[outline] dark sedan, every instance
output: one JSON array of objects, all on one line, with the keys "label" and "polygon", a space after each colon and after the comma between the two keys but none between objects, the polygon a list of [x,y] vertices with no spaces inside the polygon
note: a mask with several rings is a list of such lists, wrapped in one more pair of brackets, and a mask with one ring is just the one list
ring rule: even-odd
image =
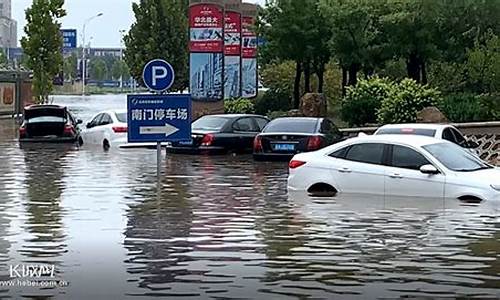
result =
[{"label": "dark sedan", "polygon": [[32,105],[24,108],[23,122],[19,129],[19,138],[20,142],[53,142],[57,143],[62,142],[75,142],[80,140],[80,130],[78,126],[83,121],[75,119],[66,107],[55,105]]},{"label": "dark sedan", "polygon": [[267,125],[261,134],[257,135],[254,141],[254,158],[257,160],[280,159],[287,160],[293,157],[295,154],[303,152],[314,151],[342,140],[342,135],[336,126],[329,120],[325,118],[315,118],[293,117],[291,118],[279,118],[274,120]]},{"label": "dark sedan", "polygon": [[167,146],[167,152],[172,153],[196,154],[200,153],[207,154],[221,154],[230,152],[239,153],[251,153],[254,139],[270,121],[265,117],[258,115],[234,114],[228,114],[226,115],[210,115],[201,117],[192,124],[192,140],[188,142],[175,142]]}]

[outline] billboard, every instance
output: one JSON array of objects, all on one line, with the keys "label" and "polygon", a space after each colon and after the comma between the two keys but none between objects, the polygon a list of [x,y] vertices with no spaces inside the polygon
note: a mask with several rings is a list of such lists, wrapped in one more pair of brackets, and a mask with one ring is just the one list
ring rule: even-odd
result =
[{"label": "billboard", "polygon": [[190,75],[190,91],[193,100],[198,101],[213,102],[223,100],[224,92],[224,0],[190,0],[189,13],[189,23]]},{"label": "billboard", "polygon": [[0,83],[0,112],[7,113],[13,113],[15,110],[15,96],[16,90],[15,83]]},{"label": "billboard", "polygon": [[202,3],[200,4],[193,5],[189,7],[190,15],[190,52],[223,52],[223,27],[224,21],[223,8],[216,4]]},{"label": "billboard", "polygon": [[257,36],[255,28],[257,15],[257,6],[253,4],[243,3],[242,6],[242,51],[241,55],[242,59],[242,98],[253,98],[257,96],[258,90],[258,78],[257,55]]},{"label": "billboard", "polygon": [[77,30],[75,29],[62,29],[61,32],[63,39],[63,49],[73,49],[77,47]]},{"label": "billboard", "polygon": [[223,53],[192,53],[190,57],[190,91],[193,100],[202,101],[220,101],[223,97],[223,69],[224,59]]},{"label": "billboard", "polygon": [[224,99],[238,98],[241,97],[241,48],[242,42],[241,4],[241,0],[227,0],[225,6],[224,43],[224,53],[225,57],[224,62]]}]

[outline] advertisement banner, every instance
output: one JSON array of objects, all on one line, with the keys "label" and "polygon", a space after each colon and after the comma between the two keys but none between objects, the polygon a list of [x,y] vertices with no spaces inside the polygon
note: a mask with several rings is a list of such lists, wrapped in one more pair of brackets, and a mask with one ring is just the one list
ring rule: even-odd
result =
[{"label": "advertisement banner", "polygon": [[225,21],[225,52],[224,50],[226,56],[241,56],[241,13],[233,11],[226,11],[225,16],[226,16]]},{"label": "advertisement banner", "polygon": [[242,74],[241,72],[242,80],[242,98],[253,98],[257,97],[258,91],[258,72],[257,49],[257,35],[255,27],[257,15],[257,6],[253,4],[243,3],[242,8]]},{"label": "advertisement banner", "polygon": [[220,101],[223,97],[223,71],[224,57],[223,53],[190,53],[190,91],[193,100],[202,101]]},{"label": "advertisement banner", "polygon": [[223,52],[224,39],[223,36],[223,28],[224,20],[223,7],[216,4],[203,3],[190,6],[189,10],[190,30],[190,52],[203,52],[207,53],[214,52]]},{"label": "advertisement banner", "polygon": [[224,94],[225,99],[238,98],[241,96],[241,60],[240,56],[225,56],[224,77],[224,81],[225,85]]},{"label": "advertisement banner", "polygon": [[15,83],[0,83],[0,112],[7,113],[13,113],[15,110],[15,91],[16,93]]}]

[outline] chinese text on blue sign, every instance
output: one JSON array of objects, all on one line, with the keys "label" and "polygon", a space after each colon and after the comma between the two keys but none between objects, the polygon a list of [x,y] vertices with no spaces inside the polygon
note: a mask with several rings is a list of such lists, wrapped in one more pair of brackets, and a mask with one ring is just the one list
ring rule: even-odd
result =
[{"label": "chinese text on blue sign", "polygon": [[190,95],[181,94],[179,95],[154,95],[142,94],[140,95],[128,95],[128,142],[166,142],[191,141],[191,99]]},{"label": "chinese text on blue sign", "polygon": [[75,29],[63,29],[61,31],[63,38],[63,48],[67,49],[71,49],[76,48],[77,44],[77,30]]}]

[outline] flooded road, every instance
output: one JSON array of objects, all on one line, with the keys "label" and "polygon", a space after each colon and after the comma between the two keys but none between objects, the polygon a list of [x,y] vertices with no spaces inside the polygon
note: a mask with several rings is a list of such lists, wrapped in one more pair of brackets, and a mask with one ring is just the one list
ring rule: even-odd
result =
[{"label": "flooded road", "polygon": [[[176,299],[311,299],[438,298],[500,298],[500,209],[493,204],[461,205],[452,201],[403,199],[397,200],[357,198],[329,199],[313,199],[300,194],[286,195],[287,165],[282,163],[254,163],[250,156],[169,156],[163,165],[161,181],[156,181],[156,151],[140,149],[104,151],[100,148],[38,145],[20,148],[16,140],[16,126],[11,120],[0,120],[0,281],[10,281],[10,267],[20,264],[42,264],[55,266],[55,278],[66,282],[62,286],[47,288],[12,286],[0,286],[0,298],[109,299],[145,299],[157,297]],[[57,97],[55,103],[67,105],[84,121],[98,111],[111,108],[125,108],[125,96],[97,96],[88,98]]]}]

